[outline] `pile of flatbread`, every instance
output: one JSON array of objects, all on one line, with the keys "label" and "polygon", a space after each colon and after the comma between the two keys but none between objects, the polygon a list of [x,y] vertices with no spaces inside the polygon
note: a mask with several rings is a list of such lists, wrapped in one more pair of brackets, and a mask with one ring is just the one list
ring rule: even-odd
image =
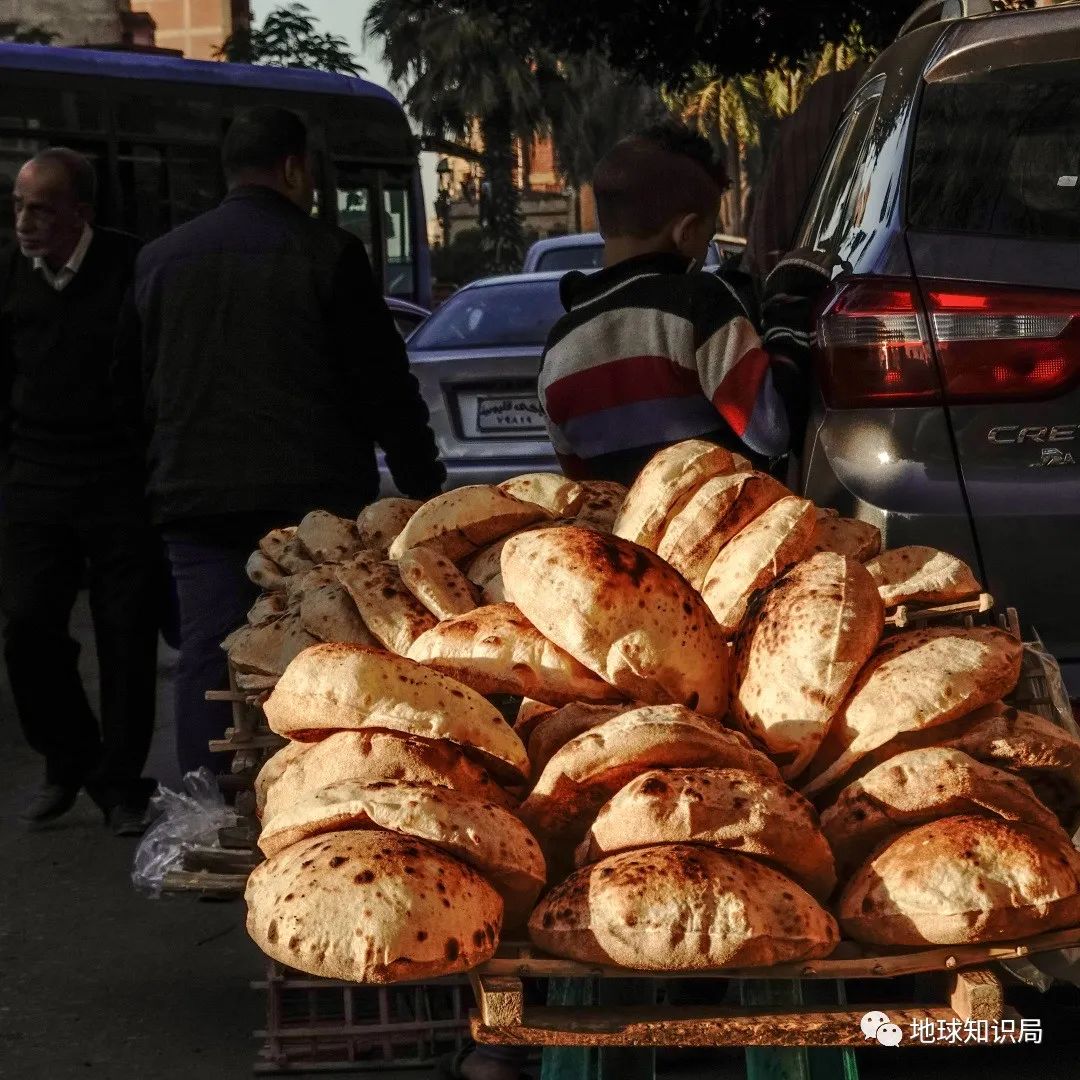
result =
[{"label": "pile of flatbread", "polygon": [[[907,947],[1011,939],[1080,922],[1080,858],[1068,838],[1080,820],[1080,740],[1048,720],[1004,705],[1020,678],[1022,644],[1005,630],[939,623],[899,630],[890,614],[901,605],[943,605],[977,597],[981,586],[961,559],[925,546],[884,550],[877,528],[813,506],[723,447],[691,439],[657,453],[629,490],[541,473],[453,491],[420,505],[383,499],[353,523],[316,515],[263,541],[266,626],[297,616],[310,638],[283,645],[266,717],[291,742],[265,765],[255,786],[268,862],[256,872],[249,896],[252,935],[269,954],[304,970],[375,982],[464,969],[491,955],[486,925],[524,927],[539,948],[577,960],[661,971],[760,966],[826,956],[846,936],[874,945]],[[430,886],[454,859],[479,881],[433,902]],[[243,631],[229,652],[240,672],[260,673]],[[513,730],[490,702],[521,699]],[[349,612],[348,630],[326,614],[337,603]]]},{"label": "pile of flatbread", "polygon": [[263,707],[271,728],[291,741],[262,767],[257,786],[263,821],[259,844],[267,859],[252,872],[246,889],[248,933],[268,955],[293,968],[321,976],[370,983],[416,980],[467,970],[493,955],[503,925],[522,924],[545,883],[545,865],[538,843],[511,810],[517,800],[509,789],[525,784],[530,769],[524,746],[497,710],[467,687],[388,651],[355,644],[319,644],[304,651],[289,666]]},{"label": "pile of flatbread", "polygon": [[444,620],[468,613],[482,604],[504,601],[499,558],[505,538],[524,529],[570,523],[610,531],[627,490],[608,482],[575,482],[555,474],[532,472],[495,486],[475,485],[449,492],[424,503],[402,498],[385,498],[366,507],[354,522],[322,510],[311,511],[297,526],[278,527],[265,536],[247,561],[248,576],[263,592],[248,613],[247,621],[223,642],[242,690],[270,690],[292,659],[317,642],[379,645],[403,656],[419,636]]}]

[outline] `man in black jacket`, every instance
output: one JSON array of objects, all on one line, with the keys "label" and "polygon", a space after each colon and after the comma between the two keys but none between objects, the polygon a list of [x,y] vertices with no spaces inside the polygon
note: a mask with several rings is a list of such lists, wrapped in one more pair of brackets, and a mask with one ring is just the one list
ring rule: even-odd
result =
[{"label": "man in black jacket", "polygon": [[[144,502],[142,464],[112,407],[109,379],[118,314],[131,281],[139,242],[128,235],[92,226],[95,176],[93,164],[73,151],[56,148],[42,152],[20,170],[14,190],[17,241],[0,294],[0,405],[3,409],[5,464],[0,525],[0,603],[5,619],[5,657],[16,707],[28,743],[45,758],[45,784],[21,817],[36,825],[65,814],[84,785],[118,835],[138,834],[153,782],[140,776],[148,752],[154,720],[157,628],[155,604],[158,542],[151,529]],[[78,672],[78,650],[67,625],[82,581],[87,580],[100,674],[101,729],[90,707]]]},{"label": "man in black jacket", "polygon": [[228,707],[203,701],[205,690],[224,685],[225,669],[219,642],[244,619],[255,592],[245,578],[244,563],[262,534],[320,507],[350,518],[379,494],[374,446],[381,445],[396,485],[405,495],[425,499],[439,491],[445,478],[416,379],[409,373],[407,356],[359,239],[311,218],[314,184],[304,124],[294,113],[274,107],[259,107],[236,118],[225,139],[222,159],[230,191],[221,205],[144,248],[138,260],[131,313],[118,363],[119,390],[139,397],[149,460],[149,492],[153,514],[166,539],[179,598],[181,643],[176,700],[179,759],[183,770],[221,763],[206,747],[228,725]]}]

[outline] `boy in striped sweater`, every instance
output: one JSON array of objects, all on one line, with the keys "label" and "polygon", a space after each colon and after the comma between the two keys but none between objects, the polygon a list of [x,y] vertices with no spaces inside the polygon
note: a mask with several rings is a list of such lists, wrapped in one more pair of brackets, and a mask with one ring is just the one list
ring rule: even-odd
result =
[{"label": "boy in striped sweater", "polygon": [[559,285],[566,312],[549,334],[539,376],[539,391],[553,444],[567,476],[631,482],[651,455],[664,446],[691,437],[708,438],[745,455],[759,467],[786,452],[804,424],[810,299],[828,280],[809,263],[778,267],[778,288],[771,281],[762,308],[767,327],[764,346],[736,293],[718,276],[698,271],[712,236],[727,177],[705,140],[678,124],[663,124],[621,141],[600,162],[593,177],[597,211],[605,245],[605,268],[593,274],[569,272]]}]

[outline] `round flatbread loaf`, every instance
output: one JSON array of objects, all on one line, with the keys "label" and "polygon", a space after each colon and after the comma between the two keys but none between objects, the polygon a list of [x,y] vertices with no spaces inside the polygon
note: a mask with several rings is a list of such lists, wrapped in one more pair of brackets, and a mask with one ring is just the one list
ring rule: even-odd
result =
[{"label": "round flatbread loaf", "polygon": [[935,604],[946,604],[966,599],[979,593],[981,587],[968,565],[954,555],[929,547],[913,545],[888,550],[868,561],[867,569],[874,579],[886,608],[913,602]]},{"label": "round flatbread loaf", "polygon": [[764,473],[741,472],[714,477],[698,488],[682,510],[669,519],[657,548],[657,553],[678,570],[695,589],[700,590],[711,565],[725,545],[774,503],[789,493],[786,488]]},{"label": "round flatbread loaf", "polygon": [[698,594],[674,570],[653,553],[637,545],[592,530],[572,526],[523,534],[512,538],[502,552],[502,571],[509,598],[541,633],[631,699],[652,703],[678,703],[707,715],[722,715],[727,708],[728,651],[720,630]]},{"label": "round flatbread loaf", "polygon": [[651,769],[708,765],[741,767],[777,778],[775,766],[737,733],[712,726],[709,721],[680,706],[645,706],[620,714],[568,741],[550,758],[530,794],[518,811],[523,821],[540,837],[578,842],[602,805],[635,777]]},{"label": "round flatbread loaf", "polygon": [[299,741],[316,741],[332,731],[377,728],[455,742],[500,777],[515,783],[529,776],[529,765],[524,746],[496,708],[474,691],[429,668],[381,650],[356,645],[322,644],[309,650],[283,674],[263,709],[272,731]]},{"label": "round flatbread loaf", "polygon": [[737,471],[736,457],[720,446],[700,439],[691,439],[666,447],[653,456],[641,471],[628,493],[614,526],[614,535],[655,551],[664,532],[666,524],[686,503],[698,488],[713,477]]},{"label": "round flatbread loaf", "polygon": [[373,552],[364,551],[337,567],[337,579],[347,589],[366,627],[380,643],[394,653],[404,656],[416,638],[436,624],[437,620],[403,583],[398,566]]},{"label": "round flatbread loaf", "polygon": [[298,534],[298,527],[285,531],[291,533],[277,551],[274,560],[287,574],[296,575],[308,572],[314,567],[316,562],[306,548]]},{"label": "round flatbread loaf", "polygon": [[300,623],[307,632],[322,642],[351,642],[375,647],[379,644],[364,623],[348,591],[336,579],[332,581],[301,592],[299,615]]},{"label": "round flatbread loaf", "polygon": [[527,740],[527,747],[534,775],[539,776],[550,760],[558,750],[573,738],[602,724],[613,717],[638,707],[637,704],[612,705],[572,703],[558,709],[540,718],[533,728]]},{"label": "round flatbread loaf", "polygon": [[288,613],[265,621],[256,626],[244,625],[230,635],[223,644],[235,669],[240,672],[279,676],[284,672],[295,657],[308,648],[319,643],[318,639],[305,630],[300,622],[299,615]]},{"label": "round flatbread loaf", "polygon": [[256,778],[256,810],[265,821],[296,805],[323,787],[342,781],[352,781],[365,784],[386,781],[440,784],[475,800],[512,808],[516,802],[485,769],[468,758],[459,746],[444,740],[436,741],[389,731],[366,729],[334,733],[317,743],[290,742],[268,760]]},{"label": "round flatbread loaf", "polygon": [[620,853],[580,869],[550,892],[537,907],[529,923],[530,938],[541,950],[586,963],[611,964],[642,970],[677,972],[729,967],[755,967],[827,956],[837,946],[839,935],[835,921],[808,893],[778,871],[747,857],[702,846],[670,844]]},{"label": "round flatbread loaf", "polygon": [[374,984],[425,980],[470,969],[493,956],[502,926],[502,898],[476,871],[424,841],[379,831],[352,831],[322,834],[296,844],[258,866],[249,877],[246,890],[248,933],[264,953],[288,967],[326,978]]},{"label": "round flatbread loaf", "polygon": [[278,565],[260,550],[256,550],[249,556],[245,568],[248,579],[262,590],[270,592],[283,591],[286,586],[287,575]]},{"label": "round flatbread loaf", "polygon": [[285,594],[281,591],[265,593],[259,596],[248,612],[246,618],[247,623],[252,626],[258,626],[279,616],[285,612],[286,608]]},{"label": "round flatbread loaf", "polygon": [[421,545],[404,553],[397,565],[403,584],[435,618],[440,620],[449,619],[473,610],[477,605],[477,591],[457,566],[438,550]]},{"label": "round flatbread loaf", "polygon": [[362,549],[355,521],[342,518],[323,510],[314,510],[305,515],[297,528],[296,536],[316,563],[340,563]]},{"label": "round flatbread loaf", "polygon": [[361,548],[372,550],[385,554],[393,542],[417,510],[423,505],[421,501],[403,498],[393,497],[378,500],[364,508],[357,517],[357,533]]},{"label": "round flatbread loaf", "polygon": [[513,725],[514,730],[526,745],[533,730],[539,721],[556,710],[553,706],[525,697],[520,703]]},{"label": "round flatbread loaf", "polygon": [[517,499],[494,486],[472,485],[455,489],[437,496],[422,505],[394,541],[389,550],[391,559],[398,559],[410,548],[424,544],[432,544],[455,562],[468,558],[495,540],[532,523],[553,518],[551,513],[538,505]]},{"label": "round flatbread loaf", "polygon": [[879,529],[868,522],[836,516],[834,512],[819,510],[810,553],[831,552],[864,562],[879,554],[882,548],[882,537]]},{"label": "round flatbread loaf", "polygon": [[576,854],[577,865],[594,862],[621,851],[663,843],[691,843],[732,850],[766,860],[794,880],[819,900],[825,900],[837,885],[833,855],[819,825],[817,813],[806,800],[777,779],[737,768],[701,768],[653,770],[636,777],[603,806]]},{"label": "round flatbread loaf", "polygon": [[320,789],[267,821],[259,838],[259,847],[269,857],[311,836],[351,829],[380,829],[426,841],[477,869],[500,893],[506,906],[506,925],[516,925],[525,921],[545,883],[546,871],[539,845],[522,823],[506,809],[468,797],[445,786],[393,780],[364,784],[346,780]]},{"label": "round flatbread loaf", "polygon": [[940,725],[979,708],[1013,691],[1019,678],[1023,650],[1019,641],[1006,631],[983,627],[970,628],[937,627],[901,633],[884,641],[865,666],[809,770],[813,778],[803,790],[807,796],[824,789],[845,775],[860,758],[904,732]]},{"label": "round flatbread loaf", "polygon": [[1008,822],[1027,823],[1064,835],[1056,816],[1039,801],[1026,781],[1005,771],[981,763],[961,751],[937,746],[904,752],[871,770],[842,791],[836,803],[822,813],[821,826],[834,852],[842,875],[846,877],[859,867],[875,848],[908,828],[940,818],[961,815],[991,815]]},{"label": "round flatbread loaf", "polygon": [[513,604],[486,605],[459,617],[445,620],[419,637],[408,650],[410,658],[447,675],[485,695],[500,694],[525,696],[559,706],[578,701],[605,702],[622,700],[624,695],[541,634]]},{"label": "round flatbread loaf", "polygon": [[813,503],[793,496],[779,499],[730,540],[719,552],[708,569],[701,586],[702,596],[724,634],[733,637],[738,631],[746,615],[750,600],[754,593],[768,586],[808,554],[816,519]]},{"label": "round flatbread loaf", "polygon": [[297,531],[297,526],[288,526],[271,530],[258,543],[258,549],[274,563],[280,565],[279,561],[284,555],[287,559],[286,550],[286,545],[295,538]]},{"label": "round flatbread loaf", "polygon": [[583,494],[582,502],[577,514],[576,523],[583,526],[591,526],[610,533],[625,501],[628,490],[622,485],[612,481],[592,481],[580,481]]},{"label": "round flatbread loaf", "polygon": [[740,633],[736,653],[736,683],[732,700],[732,715],[739,728],[758,741],[780,762],[785,778],[797,777],[811,761],[851,686],[880,639],[884,624],[883,607],[872,578],[858,561],[831,553],[821,553],[798,565],[761,598]]},{"label": "round flatbread loaf", "polygon": [[839,901],[840,922],[849,937],[871,944],[916,946],[966,944],[1022,938],[1080,922],[1080,854],[1063,834],[989,817],[959,816],[942,819],[910,829],[874,854],[849,882]]},{"label": "round flatbread loaf", "polygon": [[[1019,710],[998,701],[945,724],[900,734],[859,761],[847,776],[855,780],[879,765],[906,751],[937,745],[962,751],[979,762],[1015,773],[1030,785],[1041,802],[1053,811],[1071,835],[1080,827],[1080,739],[1053,722],[1037,714]],[[838,791],[827,789],[822,793],[835,799]]]},{"label": "round flatbread loaf", "polygon": [[522,501],[534,503],[548,510],[556,516],[569,518],[577,515],[581,508],[585,493],[580,484],[560,474],[544,472],[537,472],[517,476],[498,485],[500,490]]}]

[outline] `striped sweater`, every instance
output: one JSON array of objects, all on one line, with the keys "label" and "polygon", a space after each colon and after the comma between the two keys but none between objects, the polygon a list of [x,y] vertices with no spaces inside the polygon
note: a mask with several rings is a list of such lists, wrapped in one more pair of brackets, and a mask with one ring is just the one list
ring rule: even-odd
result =
[{"label": "striped sweater", "polygon": [[[736,293],[719,277],[706,273],[687,273],[688,261],[677,255],[652,254],[625,261],[591,275],[571,272],[561,282],[561,297],[567,312],[550,332],[539,374],[539,390],[552,443],[568,476],[611,479],[628,484],[656,449],[693,436],[710,439],[747,455],[757,465],[788,450],[791,432],[783,397],[801,382],[802,357],[785,348],[789,360],[767,354]],[[803,340],[783,339],[797,353],[804,353]]]}]

